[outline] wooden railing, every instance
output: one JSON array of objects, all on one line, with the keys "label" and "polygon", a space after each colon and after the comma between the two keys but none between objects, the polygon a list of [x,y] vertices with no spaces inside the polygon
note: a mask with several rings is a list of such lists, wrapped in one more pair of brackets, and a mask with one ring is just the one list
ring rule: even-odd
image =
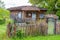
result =
[{"label": "wooden railing", "polygon": [[30,18],[23,18],[25,19],[20,18],[16,18],[15,20],[14,18],[15,22],[19,23],[23,23],[31,21],[36,21],[36,19],[32,18],[34,19]]},{"label": "wooden railing", "polygon": [[47,24],[45,23],[40,23],[39,25],[36,23],[32,23],[28,24],[24,23],[16,23],[14,24],[10,25],[12,24],[8,24],[7,28],[8,26],[7,30],[8,36],[13,36],[11,35],[15,36],[17,32],[18,34],[18,31],[21,31],[19,32],[21,35],[19,35],[19,36],[23,35],[21,36],[25,37],[23,36],[27,36],[31,35],[29,36],[41,35],[46,35],[47,33]]}]

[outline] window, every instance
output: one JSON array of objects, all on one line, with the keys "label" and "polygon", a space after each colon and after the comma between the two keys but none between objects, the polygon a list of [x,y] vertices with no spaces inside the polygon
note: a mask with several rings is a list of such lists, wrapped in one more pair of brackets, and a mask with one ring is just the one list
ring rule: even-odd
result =
[{"label": "window", "polygon": [[40,14],[40,18],[44,18],[44,14]]},{"label": "window", "polygon": [[22,13],[20,11],[17,16],[18,18],[22,18]]},{"label": "window", "polygon": [[29,12],[27,12],[26,17],[31,17],[33,15]]},{"label": "window", "polygon": [[35,20],[36,20],[36,13],[33,12],[32,15],[32,19]]},{"label": "window", "polygon": [[31,13],[28,13],[28,16],[31,16]]}]

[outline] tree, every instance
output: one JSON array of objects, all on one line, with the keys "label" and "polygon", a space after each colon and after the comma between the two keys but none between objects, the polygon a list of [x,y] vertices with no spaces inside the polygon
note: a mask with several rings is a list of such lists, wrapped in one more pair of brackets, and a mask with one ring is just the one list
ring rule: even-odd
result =
[{"label": "tree", "polygon": [[1,8],[0,9],[0,24],[4,23],[8,20],[5,19],[9,19],[10,16],[9,15],[10,12],[8,10]]},{"label": "tree", "polygon": [[29,0],[29,2],[33,5],[34,5],[38,7],[47,8],[48,9],[47,13],[52,13],[57,14],[60,18],[60,13],[59,15],[60,11],[59,13],[60,9],[60,0]]},{"label": "tree", "polygon": [[0,0],[0,24],[6,21],[6,18],[7,20],[10,16],[9,15],[10,12],[9,11],[5,9],[4,2],[3,2]]},{"label": "tree", "polygon": [[5,9],[0,8],[0,19],[7,18],[9,18],[9,11]]}]

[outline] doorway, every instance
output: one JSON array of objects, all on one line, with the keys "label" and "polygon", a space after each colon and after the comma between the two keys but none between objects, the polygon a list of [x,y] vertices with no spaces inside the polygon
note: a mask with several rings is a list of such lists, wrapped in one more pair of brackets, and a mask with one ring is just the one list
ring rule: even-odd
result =
[{"label": "doorway", "polygon": [[48,34],[54,34],[54,30],[55,24],[54,26],[55,23],[53,18],[49,18],[48,21]]}]

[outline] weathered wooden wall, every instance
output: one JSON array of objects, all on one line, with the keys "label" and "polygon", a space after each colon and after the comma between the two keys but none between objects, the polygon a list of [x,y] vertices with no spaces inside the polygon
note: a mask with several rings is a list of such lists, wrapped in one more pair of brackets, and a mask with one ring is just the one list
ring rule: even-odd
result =
[{"label": "weathered wooden wall", "polygon": [[60,22],[57,22],[56,25],[56,34],[60,34]]},{"label": "weathered wooden wall", "polygon": [[[9,28],[10,26],[8,26],[8,28],[7,28],[8,30],[12,31],[12,35],[14,36],[16,32],[16,31],[20,30],[24,32],[23,36],[28,36],[28,35],[31,35],[32,36],[32,35],[46,35],[47,34],[47,23],[45,22],[44,21],[40,22],[40,24],[38,24],[36,22],[35,23],[32,23],[30,22],[30,24],[22,23],[20,25],[19,23],[14,24],[14,27],[12,26],[13,30],[10,30],[10,28]],[[10,36],[10,32],[9,31],[7,31]],[[44,23],[43,22],[44,22]],[[9,25],[9,24],[8,24]]]}]

